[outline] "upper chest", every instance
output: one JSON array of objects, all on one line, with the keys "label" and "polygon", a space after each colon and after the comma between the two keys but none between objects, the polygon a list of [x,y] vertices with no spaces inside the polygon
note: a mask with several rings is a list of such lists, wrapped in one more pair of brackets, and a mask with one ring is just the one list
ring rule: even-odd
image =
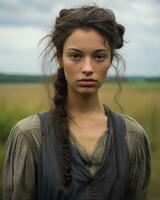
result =
[{"label": "upper chest", "polygon": [[87,119],[86,120],[82,119],[78,121],[77,120],[75,125],[75,123],[70,123],[69,128],[72,132],[78,141],[84,148],[89,155],[91,155],[94,151],[96,145],[99,139],[108,128],[108,119],[107,117],[103,117],[103,118]]}]

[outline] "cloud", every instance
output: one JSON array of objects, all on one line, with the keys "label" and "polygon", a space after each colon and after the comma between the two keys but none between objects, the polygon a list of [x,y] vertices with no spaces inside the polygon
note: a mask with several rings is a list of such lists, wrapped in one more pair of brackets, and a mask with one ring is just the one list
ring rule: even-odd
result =
[{"label": "cloud", "polygon": [[[13,1],[0,0],[0,71],[14,71],[17,65],[19,66],[19,70],[26,71],[31,69],[27,66],[32,66],[32,70],[36,66],[40,65],[39,61],[37,62],[38,53],[37,46],[39,39],[45,35],[47,28],[54,24],[55,17],[62,8],[76,7],[85,4],[89,4],[90,1],[76,0],[67,1],[51,0],[11,0]],[[127,61],[127,74],[151,74],[160,75],[159,57],[157,52],[160,52],[160,20],[159,16],[160,10],[160,1],[152,0],[134,0],[136,1],[125,0],[121,1],[117,0],[95,0],[94,2],[98,5],[105,8],[106,7],[112,9],[116,16],[117,21],[126,27],[125,40],[128,41],[121,52],[125,57]]]},{"label": "cloud", "polygon": [[24,5],[23,5],[18,7],[21,7],[19,8],[14,9],[16,8],[10,9],[12,8],[7,9],[0,6],[0,24],[4,26],[32,26],[44,26],[46,25],[48,20],[50,17],[48,12],[41,12],[41,11],[36,9],[33,7],[24,7]]},{"label": "cloud", "polygon": [[44,35],[44,30],[36,28],[30,27],[0,27],[0,72],[7,72],[30,73],[36,73],[36,72],[40,73],[40,68],[37,66],[40,66],[40,58],[39,60],[40,50],[37,46],[39,41]]},{"label": "cloud", "polygon": [[36,47],[37,42],[44,33],[44,30],[36,28],[30,27],[18,27],[12,26],[14,27],[9,26],[11,27],[0,27],[0,39],[1,37],[0,43],[0,47],[2,47],[8,51],[14,50],[32,49],[35,47]]}]

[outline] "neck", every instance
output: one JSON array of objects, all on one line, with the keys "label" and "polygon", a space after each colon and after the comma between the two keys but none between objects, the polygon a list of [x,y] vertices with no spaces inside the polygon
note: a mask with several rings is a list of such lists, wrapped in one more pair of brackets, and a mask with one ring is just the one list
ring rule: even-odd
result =
[{"label": "neck", "polygon": [[91,115],[96,113],[100,113],[104,112],[103,110],[103,106],[101,104],[99,100],[98,92],[93,94],[87,95],[76,93],[72,93],[68,92],[67,103],[67,108],[68,112],[72,115]]}]

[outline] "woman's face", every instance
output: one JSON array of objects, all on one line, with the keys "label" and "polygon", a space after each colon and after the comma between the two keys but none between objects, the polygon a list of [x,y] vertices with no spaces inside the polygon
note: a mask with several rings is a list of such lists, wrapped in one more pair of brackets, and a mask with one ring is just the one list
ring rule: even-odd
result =
[{"label": "woman's face", "polygon": [[86,29],[77,29],[69,36],[64,44],[62,57],[59,61],[64,69],[65,76],[68,84],[68,92],[77,92],[83,94],[91,94],[97,92],[100,87],[103,83],[105,79],[108,68],[109,69],[111,62],[111,54],[110,47],[108,41],[99,34],[99,33],[92,29],[84,30]]}]

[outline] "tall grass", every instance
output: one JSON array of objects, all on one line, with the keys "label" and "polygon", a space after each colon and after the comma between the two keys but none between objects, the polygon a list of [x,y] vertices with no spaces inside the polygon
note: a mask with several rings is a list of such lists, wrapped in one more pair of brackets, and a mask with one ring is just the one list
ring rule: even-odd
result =
[{"label": "tall grass", "polygon": [[[152,160],[152,175],[149,190],[149,200],[158,200],[159,195],[160,183],[159,179],[160,173],[160,134],[160,125],[159,121],[160,117],[160,108],[159,104],[160,100],[160,85],[155,84],[150,85],[144,84],[132,84],[128,85],[124,84],[120,100],[119,101],[124,110],[124,114],[130,115],[139,121],[139,122],[144,128],[149,138],[151,146]],[[46,92],[43,86],[39,84],[21,84],[7,85],[2,84],[4,85],[0,85],[0,148],[0,178],[2,174],[2,169],[4,157],[4,144],[8,136],[10,130],[13,125],[19,120],[25,117],[42,110],[47,109],[50,102],[48,101]],[[114,95],[117,88],[114,84],[105,84],[100,91],[100,97],[101,101],[116,111],[121,112],[119,108],[113,100]],[[2,194],[2,184],[0,184],[0,194]]]}]

